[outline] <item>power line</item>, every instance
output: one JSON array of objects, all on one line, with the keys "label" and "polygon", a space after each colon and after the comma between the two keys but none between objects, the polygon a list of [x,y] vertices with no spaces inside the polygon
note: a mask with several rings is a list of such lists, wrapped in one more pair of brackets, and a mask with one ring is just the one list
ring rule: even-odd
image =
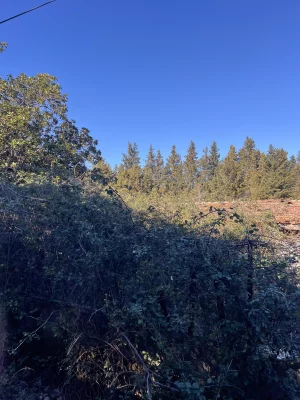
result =
[{"label": "power line", "polygon": [[9,18],[0,22],[0,24],[2,24],[11,20],[18,17],[35,10],[42,7],[55,1],[56,0],[53,0],[49,1],[41,5],[26,11]]}]

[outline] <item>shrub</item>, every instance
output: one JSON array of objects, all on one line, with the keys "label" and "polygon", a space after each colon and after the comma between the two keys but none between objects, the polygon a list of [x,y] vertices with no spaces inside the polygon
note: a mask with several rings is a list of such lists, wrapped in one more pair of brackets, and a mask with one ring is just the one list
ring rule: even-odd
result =
[{"label": "shrub", "polygon": [[[96,186],[85,187],[70,184],[46,185],[2,186],[1,196],[0,293],[7,312],[9,333],[8,360],[14,373],[22,368],[30,368],[29,380],[42,379],[42,383],[63,386],[66,398],[75,390],[80,398],[127,399],[141,398],[150,399],[297,399],[300,393],[296,378],[300,297],[295,273],[284,261],[274,259],[267,251],[261,252],[256,230],[248,231],[240,240],[228,240],[222,233],[222,227],[231,216],[217,209],[205,224],[202,215],[185,222],[177,215],[166,218],[153,206],[134,213],[112,191],[99,193]],[[231,215],[239,226],[243,226],[239,215]]]}]

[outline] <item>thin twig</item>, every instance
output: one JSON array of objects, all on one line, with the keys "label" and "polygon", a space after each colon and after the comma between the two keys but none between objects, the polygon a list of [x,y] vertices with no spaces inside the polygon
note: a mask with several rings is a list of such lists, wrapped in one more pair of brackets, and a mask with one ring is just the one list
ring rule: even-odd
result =
[{"label": "thin twig", "polygon": [[43,324],[39,326],[36,330],[30,333],[21,341],[17,347],[9,351],[10,354],[14,354],[26,341],[29,337],[33,337],[38,331],[44,327],[54,313],[58,311],[59,310],[55,310],[53,311],[52,311],[48,318],[45,320]]}]

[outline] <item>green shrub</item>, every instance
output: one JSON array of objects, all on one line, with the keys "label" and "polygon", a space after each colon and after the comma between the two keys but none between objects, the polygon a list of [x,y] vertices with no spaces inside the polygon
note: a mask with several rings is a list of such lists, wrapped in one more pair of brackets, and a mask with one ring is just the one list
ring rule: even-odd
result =
[{"label": "green shrub", "polygon": [[[113,191],[98,193],[98,186],[62,185],[29,185],[21,187],[3,185],[1,189],[0,296],[7,310],[9,330],[8,362],[15,371],[28,367],[34,371],[34,379],[40,377],[43,385],[56,385],[64,388],[66,397],[76,391],[84,399],[217,399],[298,399],[300,394],[296,378],[298,345],[299,307],[300,295],[295,274],[282,260],[274,260],[266,251],[262,254],[258,245],[259,239],[255,229],[249,230],[241,217],[216,210],[206,217],[188,211],[183,220],[181,211],[164,215],[157,208],[141,206],[138,211],[132,212]],[[232,240],[222,233],[228,219],[239,227],[239,235],[246,226],[246,232],[240,239]],[[284,350],[290,356],[278,357]]]}]

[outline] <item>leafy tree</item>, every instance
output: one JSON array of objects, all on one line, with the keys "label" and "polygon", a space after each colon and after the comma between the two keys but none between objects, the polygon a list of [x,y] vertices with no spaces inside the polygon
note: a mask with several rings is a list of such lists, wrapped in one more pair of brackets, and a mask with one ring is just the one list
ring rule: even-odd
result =
[{"label": "leafy tree", "polygon": [[67,115],[67,96],[62,93],[56,78],[47,74],[41,74],[31,77],[22,74],[15,78],[10,75],[7,79],[0,78],[0,167],[4,170],[8,169],[14,171],[13,179],[19,182],[25,182],[31,176],[47,176],[52,178],[73,172],[75,176],[80,175],[87,170],[86,163],[88,162],[94,165],[100,160],[100,152],[96,149],[97,143],[86,128],[78,129],[75,125],[75,121],[69,119]]},{"label": "leafy tree", "polygon": [[195,145],[193,141],[191,141],[183,164],[183,170],[185,185],[189,190],[193,189],[198,179],[198,162],[196,149]]}]

